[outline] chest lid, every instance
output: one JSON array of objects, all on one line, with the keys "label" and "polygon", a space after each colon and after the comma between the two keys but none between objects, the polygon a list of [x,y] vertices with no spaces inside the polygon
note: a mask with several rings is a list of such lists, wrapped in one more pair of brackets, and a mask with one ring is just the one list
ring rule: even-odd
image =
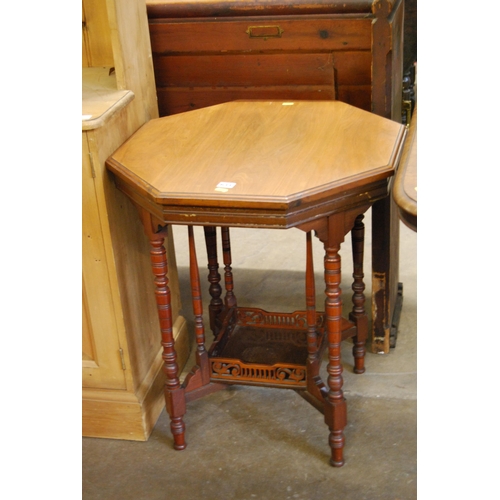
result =
[{"label": "chest lid", "polygon": [[[378,0],[345,0],[341,1],[323,0],[316,0],[312,3],[301,0],[245,0],[146,0],[148,15],[149,19],[161,18],[223,17],[242,16],[291,15],[322,14],[330,13],[337,14],[372,14],[373,5]],[[386,0],[391,5],[397,0]]]}]

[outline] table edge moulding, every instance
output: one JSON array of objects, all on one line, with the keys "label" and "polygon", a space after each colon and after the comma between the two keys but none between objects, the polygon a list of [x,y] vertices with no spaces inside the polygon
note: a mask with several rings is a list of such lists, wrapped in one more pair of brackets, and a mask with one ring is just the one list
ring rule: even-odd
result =
[{"label": "table edge moulding", "polygon": [[[238,101],[153,120],[139,130],[107,160],[106,166],[113,173],[117,188],[128,196],[136,207],[149,240],[166,380],[165,398],[175,450],[186,448],[184,416],[188,402],[235,384],[292,389],[322,413],[329,431],[330,463],[334,466],[343,466],[344,430],[347,422],[346,403],[342,389],[341,340],[353,337],[354,373],[363,373],[368,329],[363,277],[364,214],[375,202],[388,196],[390,179],[398,165],[406,134],[405,126],[338,101]],[[289,229],[294,227],[306,233],[305,309],[290,313],[245,307],[238,304],[233,280],[230,235],[230,227]],[[181,382],[175,341],[173,337],[167,254],[164,245],[171,224],[187,225],[188,231],[191,292],[195,320],[196,364]],[[206,242],[209,291],[211,298],[207,309],[214,340],[207,350],[200,279],[192,226],[203,226]],[[350,231],[353,244],[353,306],[348,318],[342,318],[340,245]],[[316,311],[316,304],[312,250],[313,233],[324,245],[325,311]],[[218,273],[217,238],[221,234],[224,278]],[[327,379],[324,383],[319,372],[323,354],[328,356]],[[267,176],[259,170],[263,164],[266,168]]]}]

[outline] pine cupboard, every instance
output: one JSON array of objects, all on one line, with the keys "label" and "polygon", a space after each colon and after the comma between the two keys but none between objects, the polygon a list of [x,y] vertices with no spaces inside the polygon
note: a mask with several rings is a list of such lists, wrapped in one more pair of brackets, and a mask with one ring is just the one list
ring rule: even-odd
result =
[{"label": "pine cupboard", "polygon": [[[82,292],[82,434],[86,436],[138,440],[147,440],[164,405],[163,388],[165,377],[163,373],[158,319],[154,297],[154,286],[149,257],[149,246],[136,210],[115,187],[104,165],[105,160],[143,124],[158,115],[145,3],[143,0],[83,0],[82,11]],[[180,304],[172,238],[168,240],[174,333],[179,351],[179,367],[183,366],[189,354],[189,340],[185,319],[179,314]]]}]

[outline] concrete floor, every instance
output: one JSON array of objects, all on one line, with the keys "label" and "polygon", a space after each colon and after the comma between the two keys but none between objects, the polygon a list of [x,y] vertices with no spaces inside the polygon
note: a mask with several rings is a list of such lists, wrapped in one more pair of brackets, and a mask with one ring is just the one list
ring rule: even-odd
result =
[{"label": "concrete floor", "polygon": [[[345,430],[345,465],[341,469],[329,466],[328,430],[320,413],[292,391],[239,386],[230,388],[190,403],[185,417],[187,450],[173,451],[168,417],[164,410],[148,442],[137,442],[83,438],[83,498],[88,500],[107,499],[133,500],[252,499],[297,499],[312,500],[326,498],[345,500],[409,500],[417,498],[417,325],[416,234],[401,224],[400,257],[400,279],[404,288],[404,302],[396,348],[386,355],[366,354],[366,374],[356,376],[352,371],[351,344],[343,343],[344,387],[348,411],[348,424]],[[239,304],[279,311],[291,311],[304,308],[304,271],[305,237],[299,230],[280,231],[235,229],[231,231],[235,290]],[[190,317],[186,252],[187,230],[175,227],[177,257],[186,319]],[[350,308],[350,243],[347,239],[342,249],[344,306]],[[318,308],[323,309],[322,244],[315,240],[315,261]],[[369,300],[371,257],[370,234],[370,212],[365,219],[367,234],[365,251],[366,293]],[[206,265],[201,227],[196,230],[201,276]]]}]

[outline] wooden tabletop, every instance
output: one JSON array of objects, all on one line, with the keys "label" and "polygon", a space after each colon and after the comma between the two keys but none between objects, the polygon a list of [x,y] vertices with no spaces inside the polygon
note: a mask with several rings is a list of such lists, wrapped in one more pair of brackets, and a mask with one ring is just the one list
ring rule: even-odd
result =
[{"label": "wooden tabletop", "polygon": [[107,160],[107,167],[116,174],[119,188],[133,192],[151,205],[224,209],[239,208],[287,210],[312,203],[318,204],[353,189],[362,190],[363,186],[392,176],[401,152],[405,134],[405,128],[397,123],[338,101],[236,101],[153,120],[144,125]]},{"label": "wooden tabletop", "polygon": [[417,110],[415,107],[410,124],[408,136],[406,140],[397,174],[394,180],[393,195],[395,201],[398,206],[401,220],[409,227],[417,232]]}]

